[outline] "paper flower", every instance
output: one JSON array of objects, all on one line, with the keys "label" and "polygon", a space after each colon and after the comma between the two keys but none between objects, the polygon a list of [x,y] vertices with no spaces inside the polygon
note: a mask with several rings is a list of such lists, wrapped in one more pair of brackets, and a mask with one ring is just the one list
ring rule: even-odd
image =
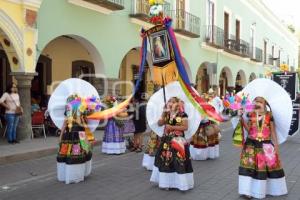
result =
[{"label": "paper flower", "polygon": [[226,96],[223,102],[224,106],[232,110],[237,110],[244,109],[248,112],[252,111],[254,109],[254,105],[251,102],[248,95],[244,93],[240,92],[235,95],[236,96],[232,96],[226,95]]}]

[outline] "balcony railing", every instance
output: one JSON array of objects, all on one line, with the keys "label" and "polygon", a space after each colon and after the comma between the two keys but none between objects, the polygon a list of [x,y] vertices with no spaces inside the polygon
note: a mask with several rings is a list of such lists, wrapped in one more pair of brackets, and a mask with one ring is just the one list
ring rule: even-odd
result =
[{"label": "balcony railing", "polygon": [[256,48],[255,57],[256,55],[256,60],[260,62],[264,61],[263,60],[263,50],[259,48]]},{"label": "balcony railing", "polygon": [[177,10],[170,11],[168,14],[173,20],[173,25],[174,31],[178,33],[192,38],[196,38],[200,37],[200,18],[187,12],[186,11],[181,9],[177,9]]},{"label": "balcony railing", "polygon": [[[169,3],[165,3],[163,6],[164,14],[167,16],[171,17],[173,20],[173,25],[174,31],[182,35],[192,38],[196,38],[200,37],[200,18],[180,9],[171,11],[170,9],[171,7]],[[150,6],[148,1],[146,0],[132,0],[132,10],[130,16],[131,18],[135,18],[146,22],[149,22],[150,18],[149,12],[150,10]]]},{"label": "balcony railing", "polygon": [[268,56],[268,63],[266,64],[273,65],[274,63],[273,56],[270,54]]},{"label": "balcony railing", "polygon": [[224,46],[224,30],[216,26],[206,26],[206,34],[205,41],[212,46],[215,46],[217,48],[223,48]]},{"label": "balcony railing", "polygon": [[[131,12],[130,17],[134,18],[147,22],[149,22],[150,18],[149,11],[150,13],[150,5],[148,0],[132,0],[132,8]],[[166,14],[169,12],[170,8],[170,4],[165,2],[163,6],[164,13]]]},{"label": "balcony railing", "polygon": [[229,52],[230,53],[244,57],[248,57],[250,56],[249,51],[249,43],[243,40],[239,39],[237,39],[235,35],[229,35],[225,33],[223,29],[218,27],[214,25],[210,26],[206,26],[206,34],[205,41],[211,46],[213,46],[217,48],[221,48]]},{"label": "balcony railing", "polygon": [[124,8],[124,0],[82,0],[89,3],[94,4],[98,6],[103,7],[110,10],[114,11],[119,10],[123,10]]},{"label": "balcony railing", "polygon": [[262,62],[263,60],[263,53],[262,49],[256,47],[252,48],[254,47],[250,47],[249,50],[249,56],[251,59],[252,60],[256,62]]}]

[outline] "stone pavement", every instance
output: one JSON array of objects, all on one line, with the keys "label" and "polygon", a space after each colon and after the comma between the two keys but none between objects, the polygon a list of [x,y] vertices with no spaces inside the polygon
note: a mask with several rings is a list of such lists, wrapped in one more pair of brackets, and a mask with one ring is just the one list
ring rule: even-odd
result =
[{"label": "stone pavement", "polygon": [[[42,137],[31,139],[21,141],[19,144],[13,144],[15,145],[8,144],[4,138],[1,138],[0,143],[0,165],[3,164],[24,160],[32,159],[34,158],[38,158],[56,153],[57,152],[58,144],[58,137],[50,136],[45,139]],[[98,144],[102,139],[103,137],[103,131],[97,131],[95,133],[95,137]]]},{"label": "stone pavement", "polygon": [[[147,171],[141,167],[143,153],[128,153],[117,156],[104,155],[100,153],[100,146],[95,146],[94,150],[92,175],[83,182],[76,184],[67,185],[60,183],[56,180],[56,166],[55,155],[45,157],[37,159],[23,161],[0,166],[0,199],[3,200],[49,200],[56,199],[73,200],[92,199],[99,200],[181,200],[236,200],[241,199],[237,192],[239,159],[240,149],[232,146],[231,141],[231,137],[232,131],[228,123],[222,126],[223,134],[221,145],[221,156],[218,160],[198,161],[193,161],[194,174],[195,180],[195,186],[193,190],[185,192],[174,190],[166,191],[161,189],[150,183],[149,179],[152,172]],[[287,196],[275,197],[269,197],[266,199],[283,200],[300,200],[300,133],[282,145],[280,149],[283,166],[286,174],[289,194]]]}]

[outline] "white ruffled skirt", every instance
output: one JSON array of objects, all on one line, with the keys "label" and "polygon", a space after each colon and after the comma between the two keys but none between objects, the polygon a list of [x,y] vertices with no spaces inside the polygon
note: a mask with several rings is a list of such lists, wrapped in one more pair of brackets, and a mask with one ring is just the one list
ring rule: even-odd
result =
[{"label": "white ruffled skirt", "polygon": [[73,183],[77,183],[85,180],[84,179],[84,178],[90,175],[92,170],[92,160],[91,160],[84,163],[78,164],[67,164],[63,162],[57,162],[57,177],[58,181],[64,182],[67,184]]},{"label": "white ruffled skirt", "polygon": [[123,142],[118,142],[120,143],[115,142],[114,144],[114,142],[110,143],[104,142],[102,144],[102,153],[111,154],[121,154],[125,153],[126,149],[126,145],[125,141]]},{"label": "white ruffled skirt", "polygon": [[192,160],[200,160],[215,159],[219,157],[219,145],[216,145],[212,147],[200,148],[196,148],[192,145],[190,145],[190,152]]},{"label": "white ruffled skirt", "polygon": [[160,188],[173,188],[178,189],[182,191],[185,191],[193,188],[194,186],[194,182],[193,173],[191,173],[179,174],[175,172],[171,173],[160,172],[157,167],[153,166],[152,174],[150,180],[151,182],[156,183],[157,183]]},{"label": "white ruffled skirt", "polygon": [[147,170],[151,171],[153,169],[155,158],[155,156],[150,156],[150,155],[145,153],[143,156],[142,166],[146,168]]},{"label": "white ruffled skirt", "polygon": [[285,177],[279,178],[269,178],[266,180],[261,180],[255,179],[249,176],[245,176],[239,175],[239,194],[243,195],[247,195],[258,199],[262,199],[266,197],[266,195],[277,196],[279,196],[284,195],[288,193],[287,188],[286,181]]}]

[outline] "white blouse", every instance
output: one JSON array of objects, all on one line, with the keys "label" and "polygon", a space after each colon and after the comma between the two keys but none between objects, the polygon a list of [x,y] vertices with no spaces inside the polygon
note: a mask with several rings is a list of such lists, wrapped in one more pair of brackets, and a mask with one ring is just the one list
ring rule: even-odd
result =
[{"label": "white blouse", "polygon": [[7,94],[9,93],[4,93],[0,99],[0,103],[4,103],[8,105],[9,109],[6,109],[6,113],[14,114],[16,110],[16,107],[21,105],[20,104],[19,95],[17,93]]}]

